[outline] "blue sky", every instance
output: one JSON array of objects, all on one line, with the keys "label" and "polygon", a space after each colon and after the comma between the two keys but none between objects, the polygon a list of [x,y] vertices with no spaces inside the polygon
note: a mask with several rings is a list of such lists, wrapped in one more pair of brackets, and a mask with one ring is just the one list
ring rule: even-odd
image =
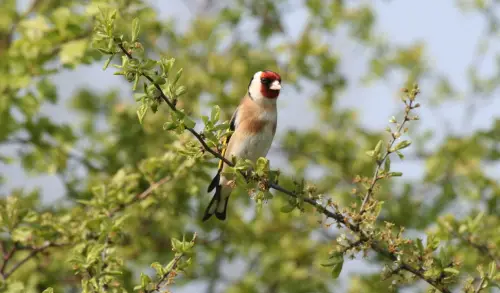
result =
[{"label": "blue sky", "polygon": [[[410,44],[415,41],[420,40],[427,42],[427,59],[438,71],[447,74],[456,85],[466,84],[466,67],[474,58],[477,41],[484,28],[484,21],[476,14],[463,14],[455,5],[455,1],[411,1],[377,1],[375,6],[378,18],[377,33],[394,43],[401,44]],[[400,87],[404,77],[396,77],[367,86],[353,82],[346,91],[340,102],[341,106],[358,108],[361,123],[372,129],[384,129],[391,116],[401,112],[401,105],[397,98],[397,91]],[[454,134],[465,134],[479,128],[487,128],[500,111],[498,99],[492,103],[476,103],[478,108],[475,117],[464,117],[466,106],[461,102],[447,102],[431,111],[425,107],[426,86],[422,84],[422,107],[419,112],[421,118],[420,129],[433,129],[440,136],[444,135],[448,129],[443,126],[443,121],[449,125]],[[90,86],[97,89],[104,90],[114,87],[129,88],[122,79],[101,70],[101,64],[92,66],[80,67],[75,71],[65,71],[55,77],[62,98],[59,106],[46,106],[43,111],[51,114],[57,120],[64,122],[72,121],[73,116],[62,109],[66,100],[78,88]],[[290,117],[303,116],[301,123],[307,127],[314,124],[314,113],[306,96],[287,93],[285,88],[280,104],[280,114],[279,129],[283,134],[287,128],[298,128],[296,121]],[[0,165],[0,172],[6,173],[9,180],[1,191],[6,191],[17,186],[41,186],[48,201],[61,195],[63,191],[61,182],[55,176],[26,177],[18,166],[10,166]],[[350,77],[359,77],[366,69],[366,58],[359,58],[360,46],[341,43],[342,47],[338,49],[343,53],[342,70]],[[166,8],[161,0],[151,0],[152,4],[159,9],[161,18],[175,17],[180,24],[187,22],[193,15],[187,5],[182,4],[182,0],[175,0]],[[285,23],[290,35],[297,36],[307,16],[304,9],[297,9],[285,16]],[[407,161],[397,167],[405,173],[406,178],[417,179],[423,172],[422,163]],[[483,61],[483,72],[491,72],[493,68],[492,59]],[[276,156],[277,152],[272,150],[269,157],[280,165],[284,163]],[[23,7],[30,0],[23,0],[19,6]],[[3,146],[2,151],[12,152]],[[468,124],[463,125],[464,118]],[[294,0],[295,4],[301,0]]]}]

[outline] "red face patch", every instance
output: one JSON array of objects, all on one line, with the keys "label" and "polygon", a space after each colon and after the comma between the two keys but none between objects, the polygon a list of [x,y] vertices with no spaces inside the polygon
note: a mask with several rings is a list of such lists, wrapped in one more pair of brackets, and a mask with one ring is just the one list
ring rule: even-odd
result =
[{"label": "red face patch", "polygon": [[271,90],[270,87],[273,82],[277,80],[281,82],[281,78],[279,74],[275,72],[271,71],[263,71],[261,75],[261,93],[264,97],[268,98],[273,99],[277,98],[280,92],[280,90]]}]

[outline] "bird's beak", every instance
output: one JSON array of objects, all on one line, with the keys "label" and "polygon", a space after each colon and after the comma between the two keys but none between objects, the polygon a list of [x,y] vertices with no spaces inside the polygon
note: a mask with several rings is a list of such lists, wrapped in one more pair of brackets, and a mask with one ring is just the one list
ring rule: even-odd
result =
[{"label": "bird's beak", "polygon": [[270,87],[271,90],[281,90],[281,86],[280,81],[276,80],[274,81],[273,81]]}]

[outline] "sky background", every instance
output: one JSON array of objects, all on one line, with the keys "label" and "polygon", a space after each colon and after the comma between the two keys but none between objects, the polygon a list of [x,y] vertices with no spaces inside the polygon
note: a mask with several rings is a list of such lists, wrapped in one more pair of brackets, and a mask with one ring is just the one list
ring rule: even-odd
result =
[{"label": "sky background", "polygon": [[[452,0],[440,1],[425,0],[419,1],[401,0],[399,1],[373,1],[377,16],[376,31],[392,43],[401,44],[410,44],[418,40],[425,41],[427,60],[440,72],[450,77],[455,85],[467,84],[466,67],[474,60],[478,39],[484,30],[485,24],[481,16],[471,13],[463,14]],[[391,78],[368,85],[352,82],[366,71],[366,58],[359,57],[365,55],[360,45],[341,42],[342,61],[340,66],[351,82],[338,103],[343,107],[354,107],[358,109],[360,122],[369,129],[380,130],[386,127],[391,116],[400,113],[402,109],[397,93],[405,76]],[[425,83],[420,83],[422,89],[419,128],[435,130],[438,139],[451,131],[455,135],[463,135],[481,128],[488,128],[500,112],[500,101],[494,98],[489,102],[479,101],[475,102],[476,112],[473,117],[467,117],[466,106],[461,102],[445,102],[440,107],[430,110],[425,108],[426,90]],[[76,123],[74,115],[65,110],[67,99],[79,88],[90,87],[100,90],[121,87],[124,96],[130,95],[130,88],[126,82],[107,71],[102,71],[100,63],[90,66],[81,66],[75,71],[64,70],[55,77],[61,99],[58,106],[45,105],[43,111],[51,115],[55,121]],[[315,113],[305,95],[297,95],[286,85],[279,101],[280,109],[278,136],[291,128],[313,127]],[[21,186],[41,186],[46,200],[51,201],[61,196],[64,190],[61,181],[55,176],[26,177],[19,165],[0,165],[0,172],[7,174],[8,182],[0,188],[0,192],[4,194],[13,188]],[[149,0],[158,9],[162,18],[175,18],[179,25],[187,24],[196,12],[180,0],[172,0],[169,6],[161,5],[162,0]],[[298,36],[307,17],[305,9],[298,8],[285,15],[286,32],[293,37]],[[423,166],[421,162],[409,160],[400,163],[395,160],[395,167],[404,172],[405,178],[418,179],[423,172]],[[273,145],[269,156],[279,167],[284,164],[279,155],[279,138]],[[483,61],[482,72],[490,72],[494,69],[492,59]],[[12,153],[14,149],[0,146],[0,152]],[[21,0],[19,7],[23,8],[30,0]],[[302,0],[294,0],[298,5],[292,7],[299,7]],[[301,117],[299,126],[295,117]]]},{"label": "sky background", "polygon": [[[453,0],[422,0],[418,1],[406,0],[393,1],[373,1],[377,16],[376,31],[392,43],[401,44],[410,44],[417,40],[425,41],[426,45],[427,60],[440,72],[449,76],[454,84],[467,84],[466,67],[474,60],[478,40],[484,31],[485,23],[482,17],[476,14],[463,14]],[[397,91],[401,86],[404,77],[390,79],[368,86],[357,83],[351,83],[339,103],[344,107],[356,107],[359,111],[359,118],[362,124],[371,129],[380,130],[386,127],[391,116],[402,112],[402,105],[397,96]],[[453,134],[464,135],[481,128],[489,128],[500,112],[500,99],[493,99],[489,102],[475,101],[476,113],[473,117],[467,117],[465,103],[447,102],[432,111],[425,108],[426,85],[421,83],[422,93],[422,106],[418,113],[421,119],[419,128],[437,130],[437,140],[451,130]],[[55,77],[61,97],[61,105],[45,107],[44,111],[51,114],[58,122],[74,122],[74,116],[63,109],[66,101],[79,87],[91,87],[102,90],[118,87],[124,88],[123,93],[128,95],[130,86],[120,78],[102,70],[102,63],[94,66],[80,66],[76,71],[64,71]],[[27,177],[18,165],[0,165],[0,172],[4,173],[8,179],[7,183],[1,187],[0,194],[8,194],[9,190],[23,186],[27,188],[38,186],[42,188],[45,201],[52,202],[61,197],[64,191],[61,181],[55,176]],[[296,117],[301,117],[300,124],[313,128],[315,114],[304,96],[298,96],[288,90],[284,80],[285,88],[280,97],[280,107],[278,136],[288,128],[298,128]],[[350,77],[359,77],[366,69],[366,59],[359,45],[340,43],[346,46],[339,49],[345,57],[342,61],[342,70]],[[163,0],[150,0],[152,4],[159,9],[161,18],[175,18],[181,24],[188,23],[194,12],[180,0],[168,0],[169,5],[159,4],[168,2]],[[298,35],[307,16],[305,9],[297,9],[285,15],[286,31],[293,37]],[[405,179],[418,179],[423,173],[424,167],[422,162],[409,160],[399,163],[394,160],[393,165],[395,170],[403,171]],[[276,167],[285,164],[276,149],[279,145],[278,139],[273,145],[269,158]],[[343,276],[363,265],[363,261],[356,260],[347,262]],[[480,71],[486,73],[493,71],[493,60],[486,58]],[[13,149],[0,146],[0,152],[13,153]],[[22,0],[20,4],[21,10],[30,0]],[[175,292],[188,292],[195,288],[191,287]],[[493,47],[491,52],[496,53],[498,47]],[[299,4],[301,0],[294,0]]]}]

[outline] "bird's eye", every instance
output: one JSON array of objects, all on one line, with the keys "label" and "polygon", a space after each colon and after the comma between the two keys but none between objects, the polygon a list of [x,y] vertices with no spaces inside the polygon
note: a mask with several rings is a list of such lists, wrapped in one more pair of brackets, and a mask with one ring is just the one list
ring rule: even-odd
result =
[{"label": "bird's eye", "polygon": [[268,78],[261,78],[261,83],[264,84],[270,84],[271,82],[272,81]]}]

